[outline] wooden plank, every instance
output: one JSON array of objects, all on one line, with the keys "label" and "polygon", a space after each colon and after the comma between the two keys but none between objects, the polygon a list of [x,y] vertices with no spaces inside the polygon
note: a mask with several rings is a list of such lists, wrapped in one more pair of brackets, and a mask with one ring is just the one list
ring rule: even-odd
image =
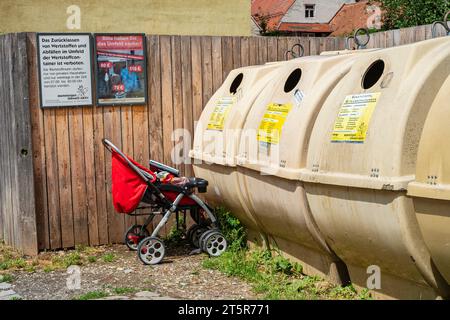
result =
[{"label": "wooden plank", "polygon": [[[120,109],[121,133],[122,151],[126,154],[134,159],[139,162],[140,160],[135,157],[134,152],[134,136],[133,110],[134,106],[122,106]],[[128,215],[123,215],[124,221],[124,225],[125,229],[126,229],[136,223],[136,218],[132,216]],[[136,127],[142,126],[142,123],[136,123]],[[145,165],[144,163],[141,164]]]},{"label": "wooden plank", "polygon": [[11,49],[13,50],[13,58],[11,71],[12,75],[11,79],[10,88],[13,93],[13,102],[10,106],[10,111],[14,119],[11,123],[15,144],[11,152],[15,167],[13,180],[15,193],[14,198],[16,202],[14,216],[14,241],[15,247],[20,249],[26,254],[32,255],[37,254],[38,248],[37,239],[34,188],[33,163],[30,108],[29,104],[27,46],[27,37],[26,33],[21,33],[13,36],[13,44]]},{"label": "wooden plank", "polygon": [[[123,241],[124,225],[124,219],[123,215],[115,212],[113,205],[112,195],[111,170],[111,158],[109,154],[106,160],[106,181],[107,185],[108,229],[108,237],[110,243],[120,243]],[[121,132],[120,125],[121,124],[120,117],[120,107],[104,107],[104,135],[114,144],[122,150]]]},{"label": "wooden plank", "polygon": [[159,36],[150,36],[149,39],[148,53],[149,61],[149,95],[150,100],[149,113],[149,133],[150,155],[151,159],[158,161],[164,161],[163,150],[162,111],[161,82],[161,61]]},{"label": "wooden plank", "polygon": [[36,37],[34,33],[27,33],[27,48],[29,80],[29,97],[31,120],[31,128],[33,155],[33,163],[35,198],[36,224],[38,243],[38,250],[51,249],[50,242],[49,219],[47,201],[47,193],[45,153],[45,148],[44,121],[43,112],[40,107],[39,92],[39,85],[38,76],[36,46]]},{"label": "wooden plank", "polygon": [[44,157],[46,168],[46,175],[47,187],[46,191],[48,204],[49,228],[50,249],[57,249],[62,247],[61,222],[60,207],[60,203],[58,171],[58,157],[56,135],[56,109],[43,109],[44,134],[45,148]]},{"label": "wooden plank", "polygon": [[261,65],[266,63],[269,62],[268,59],[268,54],[267,37],[257,37],[258,41],[258,55],[257,64],[259,64]]},{"label": "wooden plank", "polygon": [[273,62],[277,61],[278,51],[278,43],[277,38],[273,37],[269,37],[268,39],[267,37],[267,48],[268,56],[267,58],[268,62]]},{"label": "wooden plank", "polygon": [[97,179],[97,173],[95,169],[95,146],[94,148],[95,138],[93,112],[93,107],[82,108],[83,126],[83,143],[84,149],[83,151],[85,171],[86,199],[86,209],[88,228],[88,233],[89,245],[100,245],[98,225],[98,218],[97,195],[96,191]]},{"label": "wooden plank", "polygon": [[400,45],[409,44],[414,42],[414,28],[406,28],[400,30]]},{"label": "wooden plank", "polygon": [[61,229],[62,247],[67,248],[74,247],[75,243],[74,232],[72,198],[71,174],[70,151],[69,133],[68,114],[68,108],[62,108],[55,111],[56,131],[57,164],[58,172],[53,181],[47,181],[51,184],[59,182],[59,212],[61,219]]},{"label": "wooden plank", "polygon": [[[134,106],[132,109],[133,135],[133,155],[136,161],[147,167],[150,159],[149,142],[148,106]],[[137,217],[135,218],[125,218],[127,228],[134,220],[134,223],[142,224],[146,217]],[[136,212],[141,213],[148,212],[148,210],[139,210]]]},{"label": "wooden plank", "polygon": [[6,35],[0,35],[0,101],[3,101],[0,104],[0,182],[2,187],[0,189],[0,238],[7,243],[11,243],[9,237],[9,227],[10,196],[11,188],[8,184],[9,180],[9,171],[7,138],[7,134],[9,130],[9,124],[6,118],[8,113],[6,105],[9,98],[8,89],[6,51],[8,36]]},{"label": "wooden plank", "polygon": [[393,30],[389,30],[391,31],[386,31],[385,48],[389,48],[394,46],[394,35]]},{"label": "wooden plank", "polygon": [[233,38],[231,37],[222,37],[222,76],[223,80],[225,80],[231,70],[233,70]]},{"label": "wooden plank", "polygon": [[171,134],[173,131],[173,102],[172,79],[171,43],[170,36],[160,36],[161,64],[161,79],[162,101],[163,148],[164,162],[169,165],[172,165],[171,156],[171,152],[173,147],[173,143],[171,138]]},{"label": "wooden plank", "polygon": [[212,37],[212,66],[213,88],[213,92],[216,92],[221,86],[223,82],[223,76],[222,63],[223,65],[222,56],[222,44],[221,37]]},{"label": "wooden plank", "polygon": [[310,48],[310,55],[318,55],[320,52],[320,39],[315,37],[311,37],[309,38]]},{"label": "wooden plank", "polygon": [[258,38],[256,37],[250,37],[249,40],[249,65],[257,65],[258,63]]},{"label": "wooden plank", "polygon": [[96,200],[97,210],[97,216],[98,234],[99,244],[105,244],[109,243],[108,224],[108,211],[110,207],[110,203],[107,201],[112,198],[108,197],[106,166],[106,157],[110,158],[110,154],[105,149],[102,143],[103,138],[111,139],[111,137],[105,135],[104,128],[104,122],[103,107],[95,107],[94,105],[93,112],[94,136],[94,145],[95,179]]},{"label": "wooden plank", "polygon": [[213,93],[212,65],[212,54],[211,41],[211,37],[202,37],[201,41],[202,49],[202,89],[203,97],[202,108],[207,104]]},{"label": "wooden plank", "polygon": [[250,55],[249,51],[250,51],[249,37],[241,37],[240,54],[240,58],[241,66],[243,67],[248,66],[250,65],[250,61],[249,57]]},{"label": "wooden plank", "polygon": [[12,34],[8,34],[5,39],[3,59],[4,61],[3,69],[5,70],[4,75],[4,97],[5,101],[1,101],[4,103],[4,110],[3,115],[5,119],[6,129],[4,133],[4,147],[6,151],[4,160],[6,164],[6,172],[4,188],[6,192],[6,208],[7,210],[5,216],[5,240],[7,244],[13,246],[15,245],[14,234],[14,219],[17,202],[15,200],[14,191],[14,168],[12,156],[12,153],[15,147],[14,136],[12,129],[14,125],[11,110],[11,106],[14,102],[11,92],[12,85],[12,64],[13,66]]},{"label": "wooden plank", "polygon": [[200,117],[203,107],[203,88],[202,77],[203,69],[202,62],[201,37],[191,37],[191,55],[192,89],[193,118],[195,123]]},{"label": "wooden plank", "polygon": [[183,125],[185,132],[183,139],[185,150],[184,148],[185,174],[187,176],[193,176],[193,171],[190,158],[189,157],[189,152],[192,147],[194,128],[192,94],[193,90],[192,89],[191,47],[191,37],[181,37],[181,65],[182,93],[183,115]]},{"label": "wooden plank", "polygon": [[278,48],[277,57],[277,61],[285,61],[286,59],[286,51],[290,49],[289,47],[288,49],[288,38],[286,37],[279,37],[277,40],[277,50]]},{"label": "wooden plank", "polygon": [[69,128],[70,158],[71,182],[73,214],[74,234],[74,240],[76,245],[79,244],[87,245],[89,242],[88,220],[86,208],[87,199],[86,194],[86,173],[84,154],[84,138],[83,115],[81,107],[76,107],[68,110]]},{"label": "wooden plank", "polygon": [[236,69],[241,67],[242,66],[241,61],[241,38],[239,37],[233,37],[232,41],[233,43],[233,69]]},{"label": "wooden plank", "polygon": [[181,41],[180,36],[171,36],[172,60],[172,81],[174,126],[174,132],[166,132],[164,133],[174,139],[174,147],[172,155],[175,166],[183,176],[185,172],[183,161],[183,152],[182,148],[183,138],[182,127],[183,129],[183,118],[184,114],[182,96],[182,76],[181,53]]},{"label": "wooden plank", "polygon": [[[150,158],[159,161],[164,161],[163,150],[162,112],[161,79],[161,60],[160,37],[154,35],[152,36],[148,36],[148,44],[147,48],[148,52],[148,59],[149,63],[148,67],[149,89],[149,112],[148,116],[149,134],[149,144]],[[160,221],[160,217],[155,217],[153,224],[149,226],[150,232],[153,230],[155,225]],[[143,218],[138,218],[139,223],[142,223]]]},{"label": "wooden plank", "polygon": [[424,41],[426,38],[426,26],[424,25],[420,26],[417,26],[414,30],[414,32],[415,42]]}]

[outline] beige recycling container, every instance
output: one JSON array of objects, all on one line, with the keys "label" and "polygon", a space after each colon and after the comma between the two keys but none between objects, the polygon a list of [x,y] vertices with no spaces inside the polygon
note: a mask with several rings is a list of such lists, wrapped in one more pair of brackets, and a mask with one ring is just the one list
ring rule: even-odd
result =
[{"label": "beige recycling container", "polygon": [[230,72],[223,84],[207,103],[197,124],[194,137],[193,149],[190,153],[190,157],[193,158],[193,167],[196,176],[201,177],[209,181],[209,186],[206,197],[209,202],[216,205],[225,205],[250,229],[258,235],[260,230],[242,198],[245,189],[241,188],[236,173],[236,158],[239,139],[243,124],[249,110],[255,99],[272,77],[272,72],[277,69],[280,63],[274,63],[269,65],[253,66],[236,69]]},{"label": "beige recycling container", "polygon": [[370,287],[381,294],[398,298],[426,299],[438,296],[449,297],[449,287],[441,272],[434,267],[435,262],[420,230],[414,207],[414,201],[406,195],[407,186],[414,178],[419,141],[427,114],[442,84],[449,74],[450,60],[450,38],[440,38],[399,47],[369,52],[355,60],[349,73],[344,76],[326,100],[314,124],[308,148],[307,162],[300,179],[304,181],[307,198],[313,218],[331,248],[347,265],[352,282],[361,287]]},{"label": "beige recycling container", "polygon": [[408,195],[413,197],[413,203],[422,235],[437,268],[450,284],[450,139],[450,76],[448,76],[437,96],[431,108],[425,124],[419,146],[415,180],[408,185]]},{"label": "beige recycling container", "polygon": [[238,176],[247,191],[244,200],[264,233],[270,236],[270,243],[286,255],[300,261],[306,273],[324,276],[337,283],[344,283],[348,278],[346,267],[332,251],[315,223],[309,210],[303,186],[299,180],[300,170],[306,164],[306,152],[313,123],[325,99],[331,91],[351,68],[360,52],[349,54],[303,57],[283,66],[278,70],[269,84],[255,101],[246,119],[239,147],[238,164]]}]

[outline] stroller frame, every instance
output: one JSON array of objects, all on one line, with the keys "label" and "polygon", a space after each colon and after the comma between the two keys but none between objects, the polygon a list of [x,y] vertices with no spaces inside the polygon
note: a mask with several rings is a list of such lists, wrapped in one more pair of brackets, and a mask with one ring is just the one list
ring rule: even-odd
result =
[{"label": "stroller frame", "polygon": [[[186,210],[191,210],[191,215],[195,219],[192,213],[196,212],[197,222],[190,228],[193,230],[188,230],[187,235],[193,244],[202,248],[202,240],[206,241],[210,238],[214,241],[218,239],[223,242],[226,250],[226,241],[218,229],[217,220],[213,213],[211,208],[198,197],[194,192],[199,186],[194,183],[188,183],[182,187],[173,186],[175,192],[180,192],[173,201],[167,198],[159,188],[152,181],[153,177],[147,172],[138,167],[117,147],[107,139],[102,139],[102,142],[108,151],[113,152],[119,155],[136,174],[138,174],[147,185],[147,190],[140,201],[151,205],[147,207],[139,207],[136,209],[151,208],[151,213],[129,213],[130,216],[148,216],[140,231],[143,235],[147,227],[152,221],[156,215],[162,215],[162,218],[149,237],[147,237],[140,242],[137,248],[139,256],[144,263],[149,264],[155,264],[162,260],[162,257],[158,261],[154,263],[145,261],[140,257],[140,251],[144,241],[148,239],[158,242],[160,246],[154,243],[152,248],[162,246],[162,256],[164,256],[164,247],[161,240],[157,238],[160,231],[174,213],[177,215],[177,229],[178,227],[178,215],[181,210],[186,216]],[[160,170],[169,169],[175,172],[178,170],[151,160],[150,165],[161,165]],[[198,211],[200,207],[207,215],[206,221],[200,222]],[[179,205],[185,197],[190,198],[196,205]],[[193,235],[198,241],[192,241]],[[136,249],[129,246],[132,251]],[[161,186],[167,186],[167,184],[161,184]],[[208,250],[204,250],[213,255]],[[130,231],[136,224],[129,229]],[[210,237],[205,238],[206,234]],[[156,183],[160,182],[157,179]]]}]

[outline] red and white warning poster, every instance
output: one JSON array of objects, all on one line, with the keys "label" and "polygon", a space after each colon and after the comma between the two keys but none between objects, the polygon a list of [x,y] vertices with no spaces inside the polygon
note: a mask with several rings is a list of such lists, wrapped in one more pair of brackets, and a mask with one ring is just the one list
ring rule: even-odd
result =
[{"label": "red and white warning poster", "polygon": [[147,100],[146,56],[146,50],[145,35],[141,34],[98,34],[94,35],[95,43],[96,67],[97,99],[98,105],[137,105],[146,104]]}]

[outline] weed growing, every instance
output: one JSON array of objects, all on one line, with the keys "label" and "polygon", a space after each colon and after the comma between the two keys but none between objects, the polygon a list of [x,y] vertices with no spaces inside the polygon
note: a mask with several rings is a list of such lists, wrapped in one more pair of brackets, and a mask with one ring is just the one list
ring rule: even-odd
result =
[{"label": "weed growing", "polygon": [[369,291],[357,292],[353,286],[342,287],[331,284],[318,277],[304,275],[302,266],[298,263],[292,262],[284,257],[276,250],[249,250],[246,244],[245,228],[237,218],[223,208],[219,208],[216,212],[221,228],[229,244],[227,251],[219,257],[205,259],[202,264],[205,268],[218,270],[230,276],[236,276],[247,281],[251,284],[254,291],[264,299],[296,299],[371,299]]}]

